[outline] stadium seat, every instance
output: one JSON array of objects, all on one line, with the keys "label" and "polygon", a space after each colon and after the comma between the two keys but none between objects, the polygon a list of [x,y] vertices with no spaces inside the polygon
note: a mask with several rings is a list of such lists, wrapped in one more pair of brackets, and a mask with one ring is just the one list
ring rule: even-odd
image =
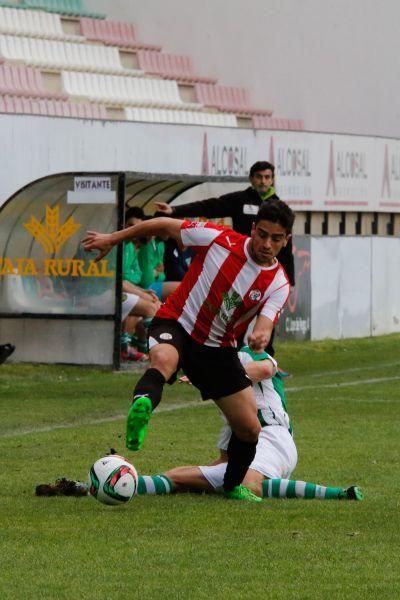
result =
[{"label": "stadium seat", "polygon": [[53,92],[46,90],[43,83],[41,72],[35,68],[29,67],[1,64],[0,67],[0,93],[17,96],[36,97],[51,98],[66,99],[67,95],[63,93]]},{"label": "stadium seat", "polygon": [[45,11],[57,13],[62,15],[78,17],[85,16],[98,19],[104,19],[106,15],[86,11],[82,0],[22,0],[21,4],[26,7],[45,10]]},{"label": "stadium seat", "polygon": [[61,20],[59,15],[37,10],[20,10],[0,6],[0,33],[52,39],[58,39],[66,41],[73,41],[82,40],[81,36],[74,36],[66,35],[62,29]]},{"label": "stadium seat", "polygon": [[272,114],[271,110],[254,109],[251,106],[249,95],[247,90],[243,88],[215,85],[204,83],[197,83],[195,86],[195,92],[198,102],[206,106],[215,107],[222,111],[234,112],[238,114],[245,114],[249,115],[256,114],[268,116]]},{"label": "stadium seat", "polygon": [[45,98],[30,98],[7,95],[0,95],[0,113],[32,114],[37,115],[50,116],[69,117],[87,119],[96,119],[107,120],[107,112],[104,105],[98,105],[90,103],[74,103],[57,99]]},{"label": "stadium seat", "polygon": [[209,113],[200,111],[186,110],[151,109],[147,108],[135,108],[127,107],[125,110],[126,119],[130,121],[152,122],[159,123],[170,123],[190,125],[233,127],[237,127],[237,120],[235,114],[223,113]]},{"label": "stadium seat", "polygon": [[130,23],[107,20],[102,21],[88,18],[80,18],[80,27],[81,35],[91,41],[98,41],[107,45],[111,45],[123,48],[139,49],[140,48],[154,50],[159,50],[160,46],[142,43],[137,40],[136,34],[134,26]]},{"label": "stadium seat", "polygon": [[285,119],[272,117],[268,117],[260,115],[254,115],[252,118],[252,124],[255,129],[262,129],[283,130],[300,131],[304,131],[304,121],[300,120],[292,119]]},{"label": "stadium seat", "polygon": [[97,45],[67,42],[39,39],[27,37],[4,35],[0,35],[0,54],[6,59],[19,61],[47,68],[81,70],[105,73],[122,73],[127,72],[137,75],[141,72],[124,69],[120,61],[118,49]]},{"label": "stadium seat", "polygon": [[85,97],[93,101],[120,106],[141,106],[191,110],[200,108],[198,104],[184,103],[180,97],[177,81],[168,81],[160,79],[156,79],[72,72],[62,71],[63,89],[71,96]]},{"label": "stadium seat", "polygon": [[194,72],[192,62],[189,56],[168,54],[149,50],[138,50],[137,55],[139,68],[147,73],[163,77],[169,79],[173,79],[181,82],[192,83],[198,82],[215,83],[215,79],[197,76]]}]

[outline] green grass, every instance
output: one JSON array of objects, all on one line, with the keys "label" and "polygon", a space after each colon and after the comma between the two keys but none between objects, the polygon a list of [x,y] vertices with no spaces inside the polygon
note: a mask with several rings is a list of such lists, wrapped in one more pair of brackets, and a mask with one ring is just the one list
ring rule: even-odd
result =
[{"label": "green grass", "polygon": [[[359,484],[365,492],[365,502],[266,500],[260,505],[237,503],[217,497],[194,495],[137,498],[123,507],[107,507],[90,498],[36,498],[33,491],[37,483],[53,482],[57,477],[85,478],[90,465],[112,446],[124,454],[124,421],[131,389],[138,376],[131,373],[112,373],[106,370],[56,366],[2,365],[0,369],[0,450],[3,461],[0,476],[0,596],[1,600],[50,599],[193,599],[264,598],[281,599],[364,598],[396,599],[400,597],[399,554],[400,447],[398,428],[400,413],[400,335],[369,339],[281,345],[277,348],[281,365],[295,375],[286,385],[289,410],[294,422],[299,461],[295,478],[333,485]],[[196,390],[187,386],[167,386],[160,412],[153,416],[143,450],[129,457],[141,473],[157,473],[179,464],[202,463],[213,459],[220,422],[212,403],[200,403]]]}]

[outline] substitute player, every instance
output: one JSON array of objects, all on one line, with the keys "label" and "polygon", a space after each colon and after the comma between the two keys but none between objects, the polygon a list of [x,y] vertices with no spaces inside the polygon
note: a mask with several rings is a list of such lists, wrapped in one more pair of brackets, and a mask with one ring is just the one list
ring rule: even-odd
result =
[{"label": "substitute player", "polygon": [[85,250],[99,249],[97,261],[104,257],[114,246],[128,239],[153,235],[166,235],[195,250],[196,256],[181,284],[156,314],[149,329],[150,366],[136,386],[127,422],[127,447],[132,450],[138,450],[143,442],[152,410],[159,404],[165,382],[172,383],[180,366],[192,382],[201,392],[203,399],[213,399],[224,414],[232,430],[227,450],[228,461],[224,477],[223,488],[227,497],[241,500],[260,501],[259,497],[240,484],[254,456],[260,428],[251,383],[237,356],[236,339],[243,335],[254,316],[258,315],[253,331],[248,337],[250,348],[260,353],[267,344],[276,321],[288,297],[289,285],[286,274],[275,257],[290,239],[295,215],[283,201],[275,200],[263,205],[254,220],[250,238],[211,223],[195,223],[160,217],[107,235],[89,231],[82,242]]}]

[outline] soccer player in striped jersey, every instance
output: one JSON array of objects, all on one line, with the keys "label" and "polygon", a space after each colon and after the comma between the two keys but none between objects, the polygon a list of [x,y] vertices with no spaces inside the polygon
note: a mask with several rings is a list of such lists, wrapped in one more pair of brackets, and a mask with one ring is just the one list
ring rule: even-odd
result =
[{"label": "soccer player in striped jersey", "polygon": [[251,320],[257,316],[254,328],[248,339],[253,352],[261,352],[267,344],[276,321],[288,297],[289,281],[276,256],[291,237],[294,215],[290,208],[279,199],[263,204],[254,220],[250,238],[211,223],[194,223],[161,217],[109,234],[88,232],[82,243],[86,252],[95,249],[100,251],[95,260],[100,260],[116,245],[129,239],[157,235],[167,235],[183,245],[194,248],[196,256],[180,285],[159,310],[149,329],[150,367],[136,385],[127,421],[127,448],[137,451],[143,443],[151,413],[160,402],[164,384],[173,382],[180,367],[206,399],[213,399],[224,414],[232,430],[227,450],[228,461],[223,484],[225,497],[256,502],[261,499],[241,483],[255,454],[260,426],[251,382],[237,356],[236,339],[242,336]]},{"label": "soccer player in striped jersey", "polygon": [[[340,499],[363,500],[362,490],[356,486],[346,487],[329,487],[302,481],[290,479],[297,463],[297,451],[293,438],[292,426],[289,417],[281,377],[277,369],[276,361],[265,352],[255,354],[249,347],[243,347],[239,353],[239,358],[252,382],[257,404],[258,416],[262,428],[260,433],[255,456],[242,483],[260,497],[320,499]],[[221,492],[223,485],[223,481],[227,463],[227,448],[231,430],[225,419],[217,445],[220,451],[220,456],[211,466],[187,466],[174,468],[161,475],[139,475],[138,494],[163,495],[178,492]]]}]

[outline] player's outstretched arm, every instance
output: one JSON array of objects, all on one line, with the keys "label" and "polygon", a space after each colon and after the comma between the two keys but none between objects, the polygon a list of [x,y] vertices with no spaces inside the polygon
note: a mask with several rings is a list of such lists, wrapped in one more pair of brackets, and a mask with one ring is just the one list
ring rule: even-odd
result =
[{"label": "player's outstretched arm", "polygon": [[251,379],[252,383],[256,383],[274,376],[276,372],[275,364],[270,359],[266,358],[266,359],[258,361],[254,361],[247,363],[243,365],[247,375]]},{"label": "player's outstretched arm", "polygon": [[248,343],[250,348],[255,352],[261,352],[268,345],[274,325],[273,321],[267,317],[263,315],[259,315],[258,317],[252,333],[248,337]]},{"label": "player's outstretched arm", "polygon": [[107,255],[114,246],[126,241],[142,237],[156,236],[160,235],[174,238],[176,241],[181,242],[181,226],[184,221],[165,217],[158,217],[112,233],[106,234],[93,231],[88,231],[82,242],[83,247],[85,251],[99,250],[100,251],[94,260],[97,262]]}]

